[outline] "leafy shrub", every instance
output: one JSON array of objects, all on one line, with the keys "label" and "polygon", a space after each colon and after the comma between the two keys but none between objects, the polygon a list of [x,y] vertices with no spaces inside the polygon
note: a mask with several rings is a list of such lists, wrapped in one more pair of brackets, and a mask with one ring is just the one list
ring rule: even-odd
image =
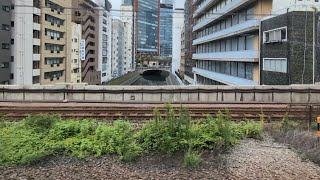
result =
[{"label": "leafy shrub", "polygon": [[185,149],[188,146],[184,143],[190,136],[191,120],[187,110],[180,109],[181,116],[177,117],[176,118],[174,110],[169,104],[167,107],[167,115],[165,119],[161,117],[160,113],[156,111],[154,120],[146,124],[140,132],[138,138],[144,149],[148,151],[153,151],[163,153],[168,153],[170,154],[177,151]]},{"label": "leafy shrub", "polygon": [[202,162],[201,154],[197,152],[190,149],[185,153],[183,160],[183,166],[190,169],[195,169],[199,167],[201,162]]},{"label": "leafy shrub", "polygon": [[128,122],[124,121],[116,121],[114,124],[114,133],[111,137],[110,141],[109,142],[109,146],[113,148],[109,148],[111,153],[115,153],[120,156],[118,157],[122,160],[126,161],[130,161],[134,159],[139,156],[142,150],[140,146],[139,146],[134,138],[134,135],[133,130],[131,126]]},{"label": "leafy shrub", "polygon": [[295,129],[299,126],[299,124],[293,121],[290,121],[288,115],[288,113],[286,113],[283,118],[280,124],[280,130],[285,132],[289,132],[287,131]]},{"label": "leafy shrub", "polygon": [[45,132],[49,130],[60,118],[59,116],[51,115],[45,115],[39,114],[41,115],[36,115],[27,117],[24,121],[26,126],[30,128],[35,130],[37,132]]},{"label": "leafy shrub", "polygon": [[45,137],[40,134],[36,134],[31,128],[27,129],[22,127],[18,124],[11,127],[1,128],[0,131],[0,164],[6,165],[19,164],[25,164],[33,162],[41,159],[53,153],[48,149],[46,144]]},{"label": "leafy shrub", "polygon": [[235,129],[237,129],[241,131],[242,136],[238,136],[241,137],[251,138],[258,139],[262,139],[263,125],[260,123],[259,123],[252,121],[245,121],[238,124],[237,124]]}]

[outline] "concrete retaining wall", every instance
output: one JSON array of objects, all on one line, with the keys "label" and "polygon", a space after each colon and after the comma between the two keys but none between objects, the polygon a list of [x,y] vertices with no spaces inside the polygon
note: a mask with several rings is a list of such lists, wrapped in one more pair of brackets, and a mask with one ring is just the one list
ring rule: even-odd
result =
[{"label": "concrete retaining wall", "polygon": [[0,86],[0,101],[70,101],[115,102],[138,102],[155,103],[159,102],[184,103],[237,103],[235,102],[244,103],[260,102],[267,103],[320,103],[320,86],[263,86],[243,87],[221,86],[162,86],[153,87],[123,86],[97,86],[75,85],[58,85],[54,86]]}]

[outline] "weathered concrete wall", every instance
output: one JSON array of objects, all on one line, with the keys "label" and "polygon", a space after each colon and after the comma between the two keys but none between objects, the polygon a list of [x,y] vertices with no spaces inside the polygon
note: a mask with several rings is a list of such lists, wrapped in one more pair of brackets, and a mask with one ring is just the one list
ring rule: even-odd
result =
[{"label": "weathered concrete wall", "polygon": [[72,85],[45,86],[0,86],[0,101],[56,101],[60,102],[65,101],[77,101],[100,102],[135,102],[156,103],[160,102],[167,103],[223,103],[250,103],[254,102],[261,103],[320,103],[320,86],[256,86],[248,87],[226,86],[157,86],[153,87],[131,86],[98,86]]}]

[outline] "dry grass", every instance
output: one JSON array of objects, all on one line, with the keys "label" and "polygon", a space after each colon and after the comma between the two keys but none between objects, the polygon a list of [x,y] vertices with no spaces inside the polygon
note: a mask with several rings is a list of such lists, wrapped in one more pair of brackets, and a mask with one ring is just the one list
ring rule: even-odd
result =
[{"label": "dry grass", "polygon": [[310,131],[304,130],[304,128],[300,126],[290,129],[286,131],[281,130],[281,127],[278,125],[272,125],[268,127],[267,126],[266,130],[275,140],[275,141],[286,144],[292,148],[296,150],[301,154],[302,158],[304,158],[314,162],[320,165],[320,142],[315,133],[316,132],[312,130]]}]

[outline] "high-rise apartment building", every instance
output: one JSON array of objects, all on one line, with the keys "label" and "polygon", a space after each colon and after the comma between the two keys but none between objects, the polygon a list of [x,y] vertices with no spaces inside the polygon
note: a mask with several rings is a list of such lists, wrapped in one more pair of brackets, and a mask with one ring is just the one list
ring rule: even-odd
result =
[{"label": "high-rise apartment building", "polygon": [[135,32],[136,50],[136,54],[148,54],[159,55],[159,41],[160,43],[159,34],[159,25],[160,27],[159,21],[160,15],[159,17],[160,9],[160,0],[134,0],[134,12],[136,12],[135,19]]},{"label": "high-rise apartment building", "polygon": [[40,22],[41,26],[40,35],[41,42],[40,43],[40,67],[41,71],[40,80],[40,84],[52,84],[68,82],[68,79],[70,79],[71,73],[71,58],[67,56],[71,55],[71,31],[72,33],[71,18],[71,1],[51,0],[46,1],[40,1],[40,7],[46,7],[41,9]]},{"label": "high-rise apartment building", "polygon": [[71,58],[69,62],[71,65],[70,69],[71,69],[70,81],[67,82],[74,83],[81,83],[82,80],[81,75],[81,43],[80,43],[82,39],[82,28],[80,24],[77,24],[72,22],[71,25]]},{"label": "high-rise apartment building", "polygon": [[101,82],[99,83],[103,83],[108,81],[112,79],[111,56],[112,30],[112,20],[110,11],[111,9],[111,5],[109,1],[107,0],[101,0],[101,2],[97,2],[98,6],[96,9],[98,14],[97,21],[99,33],[95,35],[99,38],[97,43],[98,47],[98,69],[101,73]]},{"label": "high-rise apartment building", "polygon": [[99,67],[98,58],[98,52],[99,32],[99,28],[98,24],[99,12],[96,8],[99,6],[90,0],[72,0],[72,21],[78,24],[82,24],[82,39],[85,40],[85,60],[82,61],[82,82],[94,85],[101,83],[101,71],[97,68]]},{"label": "high-rise apartment building", "polygon": [[126,35],[125,37],[126,32],[125,31],[126,29],[123,22],[121,20],[117,19],[113,19],[112,26],[112,74],[113,78],[115,78],[124,75],[126,70],[125,65],[125,45]]},{"label": "high-rise apartment building", "polygon": [[192,55],[195,51],[195,49],[193,45],[194,34],[193,31],[194,22],[193,15],[193,11],[194,7],[193,4],[199,3],[199,0],[193,0],[195,1],[190,0],[186,0],[184,5],[185,13],[185,68],[184,66],[185,72],[185,77],[184,75],[185,80],[189,82],[190,84],[194,84],[194,74],[192,68],[195,67],[196,61],[192,59]]},{"label": "high-rise apartment building", "polygon": [[0,51],[0,84],[9,84],[10,76],[10,66],[11,52],[10,50],[14,41],[11,41],[11,8],[12,10],[11,4],[11,0],[3,0],[5,1],[1,1],[0,8],[0,23],[1,27],[0,32],[0,46],[1,44]]},{"label": "high-rise apartment building", "polygon": [[180,66],[181,54],[181,40],[182,42],[181,35],[182,29],[184,26],[184,9],[175,9],[173,13],[173,17],[172,35],[173,33],[172,40],[172,73],[179,72],[181,71],[178,71],[182,68]]},{"label": "high-rise apartment building", "polygon": [[40,79],[41,74],[40,70],[40,66],[41,54],[40,56],[41,36],[41,6],[40,1],[34,0],[12,0],[11,23],[10,27],[12,32],[11,35],[11,39],[15,42],[11,46],[11,55],[10,72],[11,70],[10,84],[19,85],[29,85],[40,84]]},{"label": "high-rise apartment building", "polygon": [[134,2],[131,0],[124,0],[121,6],[121,15],[120,20],[124,23],[126,35],[125,46],[125,50],[124,54],[125,58],[125,63],[124,67],[127,69],[123,72],[127,73],[131,70],[134,70],[135,61],[134,58],[135,57],[134,50],[135,46],[134,39],[134,14],[132,2]]},{"label": "high-rise apartment building", "polygon": [[167,4],[161,3],[160,6],[160,56],[165,57],[172,57],[172,45],[173,41],[172,40],[173,36],[172,32],[173,24],[173,5],[171,1],[171,4]]},{"label": "high-rise apartment building", "polygon": [[258,85],[260,80],[259,63],[259,50],[260,46],[259,29],[260,21],[266,14],[270,14],[272,9],[272,0],[220,0],[216,1],[210,0],[195,0],[193,3],[194,11],[193,16],[195,24],[193,28],[196,38],[193,43],[197,51],[193,54],[193,58],[196,62],[196,67],[193,68],[194,76],[194,80],[196,84],[213,85]]}]

